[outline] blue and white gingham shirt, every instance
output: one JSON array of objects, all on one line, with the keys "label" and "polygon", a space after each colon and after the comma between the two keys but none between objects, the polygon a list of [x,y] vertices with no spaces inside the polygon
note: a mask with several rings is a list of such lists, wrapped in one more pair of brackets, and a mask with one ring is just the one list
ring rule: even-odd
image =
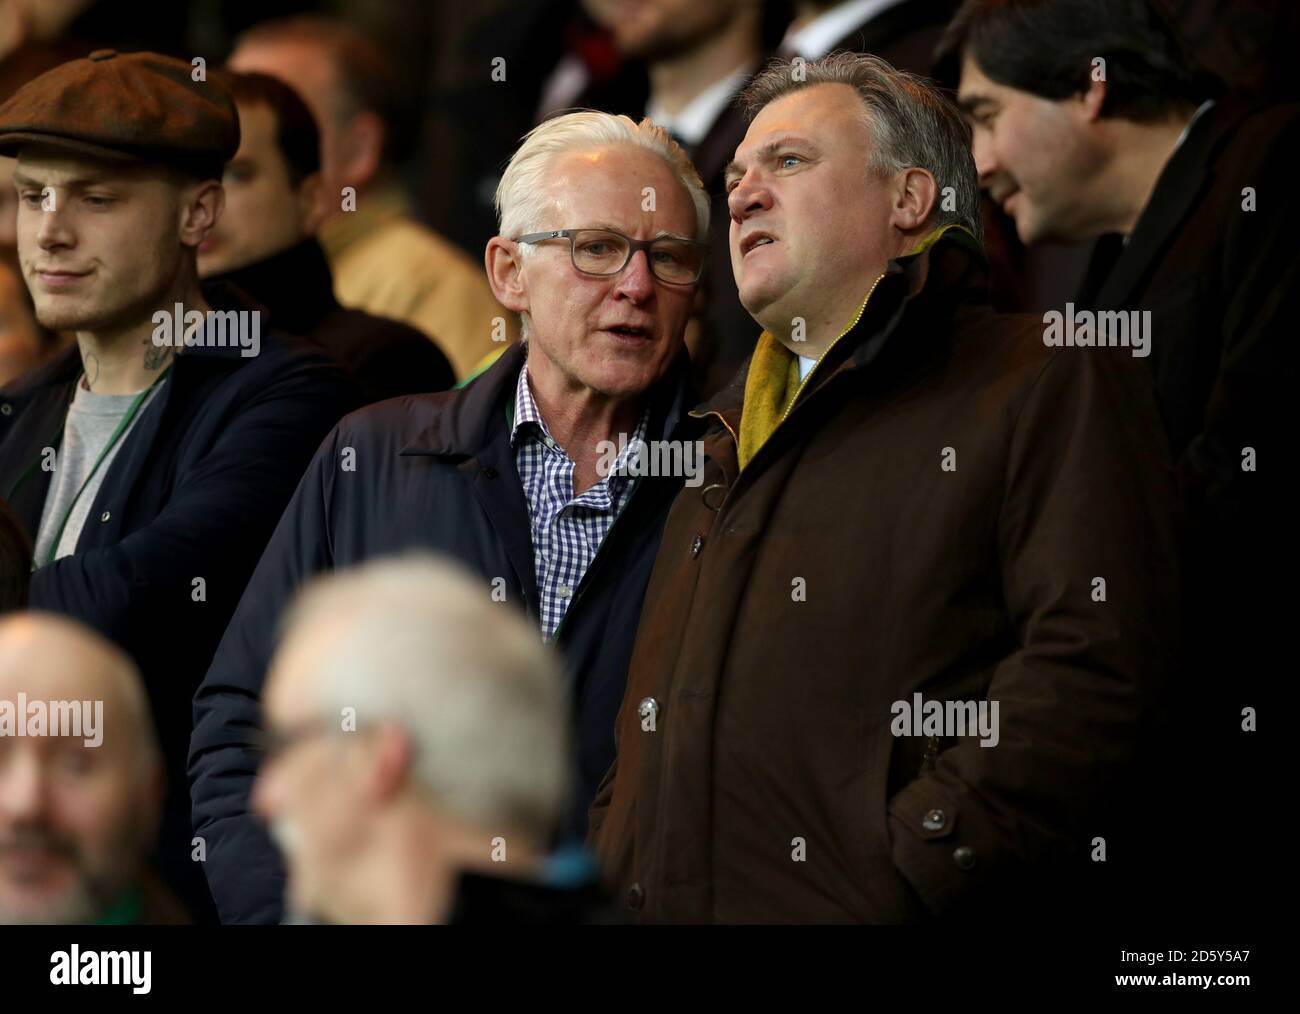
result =
[{"label": "blue and white gingham shirt", "polygon": [[635,480],[626,475],[628,459],[635,455],[646,434],[649,412],[643,413],[637,429],[615,461],[609,475],[576,497],[572,496],[575,463],[552,438],[532,396],[525,363],[519,374],[511,439],[520,479],[528,505],[540,609],[541,628],[545,641],[553,638],[581,581],[604,539],[629,497]]}]

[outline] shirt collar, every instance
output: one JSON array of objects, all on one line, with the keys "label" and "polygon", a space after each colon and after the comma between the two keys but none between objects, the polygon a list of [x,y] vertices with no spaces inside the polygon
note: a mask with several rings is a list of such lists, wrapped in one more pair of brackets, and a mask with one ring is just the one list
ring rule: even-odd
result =
[{"label": "shirt collar", "polygon": [[676,135],[686,144],[693,147],[701,142],[750,73],[749,64],[743,64],[731,73],[699,93],[678,114],[669,114],[652,101],[647,105],[646,115],[650,118]]},{"label": "shirt collar", "polygon": [[[1196,110],[1183,129],[1176,141],[1165,164],[1167,166],[1177,152],[1185,142],[1197,122],[1216,102],[1212,99],[1206,99]],[[1126,248],[1128,244],[1133,231],[1122,235],[1121,245]]]},{"label": "shirt collar", "polygon": [[526,359],[520,370],[516,387],[515,407],[511,435],[511,446],[517,446],[521,428],[528,425],[536,426],[545,436],[550,437],[549,431],[532,395],[528,379],[527,363]]},{"label": "shirt collar", "polygon": [[854,29],[864,24],[884,11],[905,0],[852,0],[838,5],[797,28],[788,30],[781,47],[808,60],[819,59],[829,53],[834,46]]},{"label": "shirt collar", "polygon": [[1171,155],[1181,147],[1189,135],[1193,127],[1196,123],[1215,103],[1213,99],[1208,99],[1200,105],[1191,117],[1176,141]]},{"label": "shirt collar", "polygon": [[[527,376],[527,360],[520,369],[516,390],[515,406],[511,432],[511,446],[518,448],[521,428],[532,425],[547,440],[553,443],[553,439],[532,395]],[[638,445],[645,441],[650,417],[650,409],[647,405],[641,416],[636,429],[625,446],[621,446],[609,473],[609,477],[625,475],[629,460],[638,451]]]}]

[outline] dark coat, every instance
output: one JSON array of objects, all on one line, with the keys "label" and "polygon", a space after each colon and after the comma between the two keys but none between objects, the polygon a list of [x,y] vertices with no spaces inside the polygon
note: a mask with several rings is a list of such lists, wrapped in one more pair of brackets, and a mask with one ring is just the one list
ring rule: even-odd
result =
[{"label": "dark coat", "polygon": [[455,384],[455,373],[443,352],[422,332],[404,323],[339,305],[334,293],[332,274],[320,244],[311,237],[271,257],[221,276],[266,306],[279,328],[317,343],[352,372],[361,387],[365,404],[403,395],[446,390]]},{"label": "dark coat", "polygon": [[[710,419],[703,486],[683,489],[669,518],[650,583],[617,724],[618,757],[591,810],[591,843],[624,903],[649,921],[908,921],[1008,904],[1026,866],[1087,846],[1100,798],[1131,762],[1164,670],[1172,635],[1177,572],[1171,528],[1172,476],[1145,374],[1126,349],[1047,349],[1040,320],[995,315],[983,302],[983,266],[972,245],[949,234],[924,253],[892,261],[856,325],[824,356],[782,423],[738,474],[737,448],[745,375],[701,409]],[[891,733],[894,701],[999,701],[1000,744],[988,749],[971,738],[898,737]],[[658,703],[653,732],[640,716],[646,698]],[[1107,582],[1104,602],[1093,601],[1096,576]],[[941,468],[945,447],[955,451],[955,471]],[[791,861],[801,838],[806,861]]]},{"label": "dark coat", "polygon": [[[1242,731],[1243,708],[1267,711],[1279,666],[1291,666],[1289,601],[1276,593],[1281,548],[1290,529],[1290,410],[1295,390],[1295,326],[1300,317],[1300,201],[1292,177],[1293,152],[1300,149],[1300,105],[1259,108],[1228,96],[1203,113],[1165,167],[1125,246],[1106,236],[1077,299],[1081,308],[1150,310],[1152,337],[1148,367],[1174,455],[1183,515],[1188,640],[1182,681],[1186,690],[1168,716],[1168,736],[1199,729],[1194,749],[1168,749],[1169,765],[1149,776],[1176,809],[1189,815],[1188,840],[1217,842],[1212,849],[1181,849],[1159,860],[1174,872],[1165,910],[1187,909],[1203,917],[1218,905],[1229,911],[1264,898],[1269,865],[1261,856],[1265,841],[1244,835],[1222,839],[1222,825],[1203,799],[1230,796],[1243,813],[1270,806],[1268,787],[1257,776],[1268,763],[1259,734]],[[1193,900],[1183,886],[1193,876],[1204,885]],[[1255,450],[1256,470],[1243,469],[1244,448]],[[1245,210],[1245,187],[1254,192],[1257,210]]]},{"label": "dark coat", "polygon": [[[157,866],[191,905],[193,880],[185,771],[191,717],[190,700],[286,501],[324,433],[359,402],[354,383],[322,351],[272,330],[263,321],[260,355],[245,358],[238,347],[181,349],[160,395],[143,411],[112,462],[88,514],[75,553],[32,572],[29,606],[71,616],[114,640],[135,659],[143,675],[158,726],[169,783]],[[40,467],[43,448],[60,444],[66,412],[83,367],[75,346],[0,392],[0,489],[35,541],[51,475]],[[228,286],[205,285],[204,294],[216,310],[252,309],[256,305]],[[193,583],[203,578],[202,597]]]},{"label": "dark coat", "polygon": [[[460,391],[391,400],[349,416],[332,432],[308,470],[271,541],[197,695],[190,769],[196,831],[208,839],[206,874],[224,922],[271,922],[279,917],[283,879],[279,858],[261,824],[249,813],[249,796],[256,765],[252,734],[259,721],[259,695],[274,646],[276,621],[294,590],[313,574],[420,547],[456,558],[488,582],[503,577],[507,598],[536,619],[539,613],[530,523],[507,424],[524,352],[511,345],[493,366]],[[579,782],[568,837],[581,839],[587,806],[613,755],[613,721],[621,699],[631,642],[662,525],[682,479],[642,477],[581,582],[557,635],[573,684]],[[684,356],[653,394],[652,435],[684,437],[699,427],[683,418],[689,403]],[[356,473],[339,470],[344,448],[355,450]]]}]

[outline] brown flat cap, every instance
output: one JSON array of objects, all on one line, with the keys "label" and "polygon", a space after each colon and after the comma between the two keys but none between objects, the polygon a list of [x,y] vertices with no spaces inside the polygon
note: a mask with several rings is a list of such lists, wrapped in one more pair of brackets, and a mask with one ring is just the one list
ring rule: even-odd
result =
[{"label": "brown flat cap", "polygon": [[120,54],[112,50],[97,50],[84,59],[71,60],[31,80],[0,106],[0,155],[15,156],[22,144],[45,143],[109,159],[132,159],[173,165],[202,176],[220,177],[224,163],[233,156],[239,145],[238,112],[227,90],[215,80],[193,81],[193,66],[181,60],[149,52]]}]

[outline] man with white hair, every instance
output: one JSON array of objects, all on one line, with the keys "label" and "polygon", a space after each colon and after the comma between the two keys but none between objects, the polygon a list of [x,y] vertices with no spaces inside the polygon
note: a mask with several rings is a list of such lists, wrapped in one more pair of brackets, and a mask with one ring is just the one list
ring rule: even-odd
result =
[{"label": "man with white hair", "polygon": [[[529,134],[503,175],[497,198],[501,232],[486,245],[486,271],[498,300],[521,315],[526,342],[508,347],[496,363],[462,390],[395,399],[347,417],[326,440],[302,480],[243,598],[196,699],[190,766],[195,831],[208,842],[206,872],[223,921],[264,922],[279,918],[281,873],[271,843],[250,813],[248,795],[257,761],[252,735],[278,616],[296,586],[312,574],[419,547],[437,550],[460,560],[484,582],[479,594],[502,610],[525,609],[540,637],[560,647],[574,703],[576,788],[561,838],[580,838],[585,831],[585,809],[614,754],[613,723],[623,692],[627,661],[660,532],[689,462],[698,469],[683,334],[703,266],[709,202],[689,161],[664,129],[589,110],[549,120]],[[650,444],[654,466],[669,461],[679,468],[646,467],[639,440]]]},{"label": "man with white hair", "polygon": [[560,662],[521,615],[500,612],[471,574],[430,556],[376,562],[315,582],[294,603],[264,692],[266,754],[253,794],[255,811],[270,821],[289,863],[289,906],[298,914],[335,923],[402,923],[508,921],[586,921],[604,911],[593,862],[579,853],[546,858],[547,846],[569,793],[569,710]]},{"label": "man with white hair", "polygon": [[123,652],[92,630],[56,614],[20,613],[0,620],[0,924],[177,924],[190,921],[180,906],[148,869],[146,861],[157,835],[164,791],[163,763],[147,696],[136,666]]}]

